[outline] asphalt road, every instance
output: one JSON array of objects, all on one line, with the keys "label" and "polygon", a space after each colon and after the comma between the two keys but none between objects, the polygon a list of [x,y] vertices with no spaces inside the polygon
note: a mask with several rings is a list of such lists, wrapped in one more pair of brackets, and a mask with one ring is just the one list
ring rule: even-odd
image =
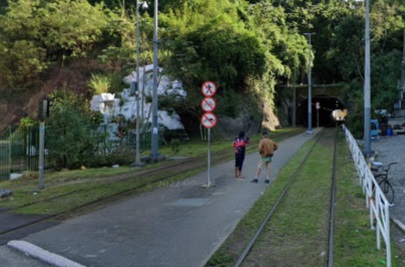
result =
[{"label": "asphalt road", "polygon": [[380,136],[378,139],[371,142],[371,148],[375,153],[375,161],[381,162],[385,165],[392,162],[398,162],[398,164],[391,166],[389,173],[389,179],[394,188],[395,194],[394,205],[390,209],[390,214],[395,223],[405,232],[405,135],[394,135],[392,136]]}]

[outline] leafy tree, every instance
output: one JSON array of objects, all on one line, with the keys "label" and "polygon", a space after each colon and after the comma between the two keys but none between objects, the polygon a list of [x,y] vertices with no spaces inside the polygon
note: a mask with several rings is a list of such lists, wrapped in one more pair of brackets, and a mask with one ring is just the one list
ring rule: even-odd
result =
[{"label": "leafy tree", "polygon": [[[402,35],[403,23],[401,13],[403,14],[403,8],[396,3],[388,4],[382,1],[371,1],[370,18],[370,38],[371,86],[371,91],[372,109],[379,109],[384,108],[392,111],[393,103],[398,101],[397,87],[397,83],[400,72],[400,49],[402,46]],[[365,10],[363,5],[357,5],[355,9],[351,9],[346,12],[350,15],[345,17],[332,28],[333,36],[329,51],[326,52],[328,63],[324,65],[330,70],[336,69],[336,73],[330,72],[335,79],[340,77],[345,81],[357,86],[350,89],[354,92],[347,92],[352,95],[348,124],[349,123],[354,127],[363,127],[361,123],[363,114],[362,104],[363,100],[363,90],[361,85],[364,81],[364,30],[365,26],[364,21]],[[360,129],[351,129],[356,132],[362,132]],[[352,97],[359,97],[356,101]],[[337,66],[333,69],[333,63]]]},{"label": "leafy tree", "polygon": [[12,89],[21,87],[28,88],[37,84],[41,74],[53,63],[63,63],[68,58],[86,57],[90,53],[99,49],[96,44],[102,44],[104,36],[108,31],[110,18],[114,16],[112,12],[107,12],[102,4],[91,6],[86,0],[62,0],[50,2],[43,2],[36,0],[14,0],[9,2],[4,14],[0,15],[0,70],[2,83],[0,87]]},{"label": "leafy tree", "polygon": [[371,89],[371,101],[373,109],[386,109],[391,112],[394,110],[393,104],[399,101],[398,96],[398,84],[397,84],[400,65],[401,51],[396,50],[392,50],[391,52],[383,55],[377,58],[373,61],[372,68],[372,73],[373,73],[371,81],[372,86]]},{"label": "leafy tree", "polygon": [[41,28],[47,31],[42,34],[42,41],[49,52],[56,55],[76,57],[81,57],[86,55],[101,38],[104,30],[107,28],[109,20],[107,14],[104,10],[103,4],[98,4],[94,6],[90,5],[87,0],[60,0],[56,2],[47,4],[46,8],[43,12]]},{"label": "leafy tree", "polygon": [[65,168],[77,168],[90,163],[96,152],[97,146],[97,141],[101,137],[97,134],[96,130],[100,122],[100,117],[89,109],[87,102],[79,95],[65,91],[56,91],[50,96],[52,105],[51,103],[50,117],[47,121],[46,142],[46,146],[49,152],[47,156],[47,160],[50,166],[59,170]]},{"label": "leafy tree", "polygon": [[[122,69],[123,73],[128,73],[134,70],[136,63],[137,36],[136,35],[136,15],[134,10],[130,10],[132,11],[120,17],[114,16],[116,17],[111,16],[111,36],[102,51],[97,57],[105,64],[115,65]],[[152,39],[154,28],[153,18],[148,15],[149,14],[140,10],[139,13],[139,19],[140,35],[139,39],[140,47],[139,46],[140,54],[140,66],[151,64],[153,61],[153,47]]]},{"label": "leafy tree", "polygon": [[343,19],[340,24],[336,27],[330,48],[326,55],[332,70],[336,70],[336,73],[345,81],[349,81],[355,79],[363,80],[364,50],[364,22],[362,18],[358,16],[350,16]]},{"label": "leafy tree", "polygon": [[21,89],[25,89],[38,84],[38,77],[48,66],[46,59],[46,50],[38,46],[33,41],[27,40],[18,40],[11,42],[7,40],[3,40],[0,44],[0,82],[1,80],[0,89],[2,91],[21,91]]},{"label": "leafy tree", "polygon": [[249,10],[249,19],[248,24],[250,29],[258,36],[266,49],[266,71],[263,76],[251,79],[249,86],[251,91],[257,95],[260,103],[266,103],[266,105],[275,111],[275,107],[276,85],[283,84],[294,78],[292,74],[306,71],[307,61],[307,44],[305,36],[299,34],[297,28],[293,23],[289,23],[288,18],[289,14],[286,14],[283,7],[274,7],[270,1],[264,1],[252,6]]},{"label": "leafy tree", "polygon": [[[263,45],[253,32],[247,30],[244,22],[240,20],[238,6],[227,0],[220,1],[210,0],[184,1],[182,5],[170,9],[167,13],[160,16],[162,27],[161,37],[163,41],[161,47],[166,53],[161,59],[163,66],[172,77],[180,79],[188,93],[188,97],[177,110],[180,114],[187,114],[182,118],[194,118],[194,122],[199,121],[201,93],[199,89],[204,81],[211,80],[216,82],[218,89],[216,97],[218,101],[218,112],[228,116],[236,116],[242,105],[241,99],[237,97],[232,97],[232,102],[229,97],[236,93],[246,93],[248,80],[252,77],[261,77],[265,71],[265,51]],[[245,97],[245,105],[249,105],[247,101]],[[195,123],[194,127],[199,125]]]},{"label": "leafy tree", "polygon": [[[302,0],[248,0],[170,0],[159,3],[159,65],[165,69],[168,75],[181,80],[189,95],[186,101],[160,101],[188,116],[182,116],[194,122],[199,121],[201,110],[199,106],[201,98],[200,88],[203,81],[212,79],[217,83],[219,91],[216,97],[218,104],[217,114],[236,116],[246,106],[254,107],[246,112],[254,114],[260,104],[265,102],[275,109],[276,96],[284,94],[277,91],[280,84],[292,83],[296,72],[299,82],[305,83],[308,61],[306,32],[316,32],[312,41],[313,79],[320,83],[346,82],[351,97],[361,97],[364,69],[364,4],[355,1],[325,0],[310,1]],[[134,4],[123,1],[109,2],[107,8],[101,1],[65,0],[46,2],[35,0],[13,0],[1,5],[0,20],[0,92],[3,97],[20,88],[24,90],[39,87],[47,78],[45,74],[48,68],[71,63],[80,59],[91,60],[97,57],[101,58],[106,67],[122,70],[126,73],[133,70],[136,62],[136,24]],[[398,1],[391,0],[385,1],[371,1],[371,42],[372,102],[373,108],[390,107],[395,99],[397,84],[400,74],[405,9],[404,0]],[[140,21],[141,65],[153,63],[153,2],[147,12],[141,12]],[[361,107],[355,106],[351,110],[361,111]],[[358,106],[361,99],[351,102]]]}]

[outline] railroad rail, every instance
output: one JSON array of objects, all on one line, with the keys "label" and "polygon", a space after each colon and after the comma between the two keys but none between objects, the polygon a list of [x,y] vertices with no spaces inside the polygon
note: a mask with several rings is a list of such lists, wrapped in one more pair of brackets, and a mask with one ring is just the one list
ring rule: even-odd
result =
[{"label": "railroad rail", "polygon": [[[270,227],[273,221],[272,220],[276,212],[287,208],[286,207],[288,198],[297,198],[297,195],[291,194],[292,188],[297,187],[297,182],[301,179],[300,174],[305,167],[307,161],[313,152],[314,148],[321,142],[329,142],[333,141],[333,145],[331,149],[333,149],[333,162],[331,170],[331,178],[329,198],[330,199],[329,208],[324,211],[319,211],[330,215],[324,219],[328,221],[328,234],[321,237],[324,241],[316,241],[328,245],[322,250],[327,251],[327,257],[322,257],[326,260],[325,264],[330,267],[333,266],[334,229],[335,213],[334,207],[336,190],[336,166],[337,150],[336,146],[337,136],[337,129],[331,129],[325,129],[320,132],[313,143],[304,156],[289,179],[284,188],[279,195],[273,206],[269,208],[269,212],[254,235],[241,254],[234,266],[238,267],[245,263],[249,266],[256,264],[255,259],[257,255],[272,254],[272,248],[264,245],[257,245],[258,241],[262,236],[264,231]],[[276,260],[267,259],[266,262],[271,266],[270,262],[275,263],[278,261]],[[305,263],[304,266],[311,266],[311,263]],[[252,257],[251,254],[255,254]],[[289,255],[293,257],[295,255]]]}]

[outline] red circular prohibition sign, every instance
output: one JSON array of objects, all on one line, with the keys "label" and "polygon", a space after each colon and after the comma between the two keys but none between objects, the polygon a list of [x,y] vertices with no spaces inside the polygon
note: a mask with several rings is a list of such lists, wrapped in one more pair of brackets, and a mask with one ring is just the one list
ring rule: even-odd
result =
[{"label": "red circular prohibition sign", "polygon": [[208,113],[204,113],[201,118],[201,124],[206,128],[213,128],[217,123],[217,118],[215,114],[214,113],[206,112]]},{"label": "red circular prohibition sign", "polygon": [[206,112],[211,112],[215,110],[216,106],[216,102],[214,98],[210,97],[206,97],[202,100],[201,105],[202,109]]},{"label": "red circular prohibition sign", "polygon": [[208,97],[212,96],[216,94],[217,88],[216,84],[212,81],[206,81],[202,86],[201,91],[204,96]]}]

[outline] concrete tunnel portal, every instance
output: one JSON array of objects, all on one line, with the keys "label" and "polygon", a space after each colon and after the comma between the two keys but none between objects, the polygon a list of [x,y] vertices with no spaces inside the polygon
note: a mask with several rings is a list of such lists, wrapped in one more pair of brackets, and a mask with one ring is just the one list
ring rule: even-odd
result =
[{"label": "concrete tunnel portal", "polygon": [[[311,105],[312,109],[311,108],[312,127],[334,127],[338,123],[343,123],[347,113],[347,108],[345,104],[338,98],[333,96],[325,95],[316,95],[312,97]],[[298,103],[297,115],[298,123],[307,126],[308,124],[308,98],[307,98]]]}]

